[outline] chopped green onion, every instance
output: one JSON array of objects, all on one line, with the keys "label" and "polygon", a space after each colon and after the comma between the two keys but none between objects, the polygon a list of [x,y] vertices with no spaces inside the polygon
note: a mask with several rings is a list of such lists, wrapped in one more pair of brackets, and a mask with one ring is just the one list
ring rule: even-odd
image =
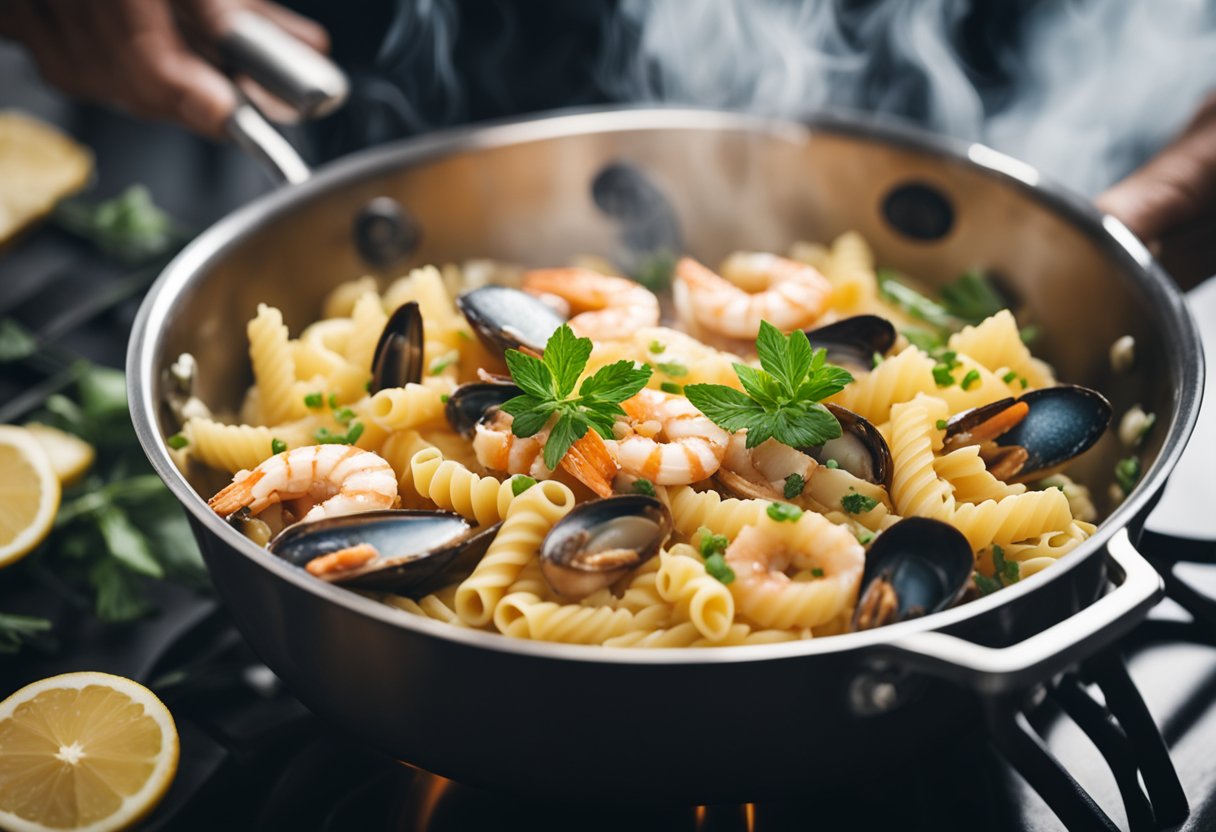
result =
[{"label": "chopped green onion", "polygon": [[189,443],[189,441],[183,434],[179,433],[167,438],[166,442],[171,449],[175,450],[179,450],[186,447]]},{"label": "chopped green onion", "polygon": [[364,425],[360,422],[353,422],[345,434],[335,434],[324,426],[317,429],[314,433],[314,438],[318,444],[340,444],[353,445],[364,432]]},{"label": "chopped green onion", "polygon": [[318,391],[305,395],[303,400],[306,407],[310,409],[318,409],[322,407],[324,402],[324,397],[322,392]]},{"label": "chopped green onion", "polygon": [[1002,376],[1002,381],[1007,384],[1012,383],[1017,377],[1017,373],[1011,369]]},{"label": "chopped green onion", "polygon": [[658,370],[666,375],[673,377],[682,377],[688,375],[688,369],[685,365],[678,363],[658,362],[655,366]]},{"label": "chopped green onion", "polygon": [[729,544],[729,540],[725,535],[715,534],[707,527],[701,526],[698,530],[694,538],[697,542],[697,547],[702,557],[707,559],[716,554],[724,553]]},{"label": "chopped green onion", "polygon": [[283,440],[276,438],[272,438],[271,445],[272,454],[281,454],[287,450],[287,444]]},{"label": "chopped green onion", "polygon": [[1000,589],[1001,583],[978,572],[973,572],[973,579],[981,594],[986,596]]},{"label": "chopped green onion", "polygon": [[450,394],[441,394],[440,397],[441,402],[445,404],[450,400]]},{"label": "chopped green onion", "polygon": [[336,393],[330,393],[328,399],[328,403],[331,410],[336,410],[339,406],[338,397]]},{"label": "chopped green onion", "polygon": [[972,369],[966,373],[961,382],[960,385],[964,391],[968,390],[978,382],[980,381],[980,372],[976,369]]},{"label": "chopped green onion", "polygon": [[466,330],[462,329],[457,329],[456,333],[458,337],[467,342],[471,342],[473,340],[470,332]]},{"label": "chopped green onion", "polygon": [[874,351],[871,357],[872,367],[876,368],[882,363],[883,359],[882,354],[877,351]]},{"label": "chopped green onion", "polygon": [[1026,389],[1029,385],[1028,379],[1024,377],[1019,377],[1020,385],[1022,389]]},{"label": "chopped green onion", "polygon": [[649,345],[649,352],[656,354],[660,354],[664,352],[667,346],[657,340],[652,340]]},{"label": "chopped green onion", "polygon": [[726,562],[722,553],[715,553],[706,559],[705,566],[706,572],[712,577],[724,584],[730,584],[736,577],[734,572]]},{"label": "chopped green onion", "polygon": [[805,480],[803,476],[795,472],[785,478],[783,492],[786,499],[791,499],[795,498],[801,494],[805,487]]},{"label": "chopped green onion", "polygon": [[938,419],[935,424],[938,430],[946,430],[948,426],[947,420],[943,419]]},{"label": "chopped green onion", "polygon": [[822,578],[826,572],[821,568],[815,567],[810,570],[812,577],[818,578]]},{"label": "chopped green onion", "polygon": [[513,495],[517,497],[538,482],[528,475],[518,474],[511,478],[511,487]]},{"label": "chopped green onion", "polygon": [[841,499],[841,505],[846,512],[852,514],[858,514],[867,513],[873,509],[879,504],[879,500],[859,493],[851,493],[844,495]]},{"label": "chopped green onion", "polygon": [[839,469],[839,464],[837,460],[833,458],[829,458],[824,464],[826,468],[831,469]]},{"label": "chopped green onion", "polygon": [[372,391],[373,379],[369,378],[364,385],[364,390],[369,393]]},{"label": "chopped green onion", "polygon": [[347,407],[342,407],[335,410],[334,411],[333,415],[336,421],[343,425],[348,425],[355,418],[355,412],[351,409]]},{"label": "chopped green onion", "polygon": [[653,483],[647,479],[643,478],[639,478],[633,482],[632,488],[634,493],[640,494],[651,497],[657,496]]},{"label": "chopped green onion", "polygon": [[1115,480],[1125,495],[1131,493],[1140,477],[1141,473],[1141,467],[1139,459],[1133,456],[1118,461],[1115,467]]},{"label": "chopped green onion", "polygon": [[1020,329],[1019,335],[1024,344],[1030,345],[1039,337],[1039,328],[1033,325],[1029,325]]},{"label": "chopped green onion", "polygon": [[683,391],[682,386],[673,382],[664,381],[660,383],[660,389],[665,393],[680,395]]},{"label": "chopped green onion", "polygon": [[864,530],[856,533],[857,540],[862,546],[867,545],[873,541],[875,536],[873,533]]},{"label": "chopped green onion", "polygon": [[428,371],[429,375],[435,376],[439,375],[460,359],[460,351],[455,349],[434,358],[428,366]]},{"label": "chopped green onion", "polygon": [[790,504],[777,502],[773,502],[768,505],[766,511],[767,515],[776,522],[797,522],[803,514],[803,510],[796,506]]},{"label": "chopped green onion", "polygon": [[938,387],[948,387],[954,384],[954,379],[948,366],[944,365],[938,365],[933,368],[932,374],[935,382]]}]

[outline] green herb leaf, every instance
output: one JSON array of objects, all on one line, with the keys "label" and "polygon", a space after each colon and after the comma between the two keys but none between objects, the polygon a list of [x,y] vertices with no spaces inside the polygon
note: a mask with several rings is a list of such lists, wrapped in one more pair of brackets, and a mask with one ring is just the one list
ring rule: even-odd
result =
[{"label": "green herb leaf", "polygon": [[659,371],[671,377],[683,377],[688,375],[689,369],[684,365],[679,363],[669,362],[659,362],[654,365]]},{"label": "green herb leaf", "polygon": [[824,577],[825,573],[823,569],[818,567],[815,567],[810,570],[812,577],[816,578],[820,578]]},{"label": "green herb leaf", "polygon": [[844,495],[841,499],[842,508],[848,513],[853,514],[858,514],[867,513],[873,509],[879,504],[879,500],[859,493],[851,493]]},{"label": "green herb leaf", "polygon": [[529,476],[521,474],[516,474],[511,479],[511,487],[513,495],[517,497],[528,489],[537,484],[536,480]]},{"label": "green herb leaf", "polygon": [[1028,325],[1019,330],[1020,339],[1028,346],[1032,345],[1035,340],[1039,337],[1040,332],[1038,327],[1034,325]]},{"label": "green herb leaf", "polygon": [[558,398],[565,398],[572,393],[592,351],[593,345],[590,339],[576,337],[568,324],[562,324],[548,340],[543,355],[543,362],[550,371],[555,383],[554,390]]},{"label": "green herb leaf", "polygon": [[655,488],[653,484],[650,480],[643,478],[639,478],[633,482],[632,489],[634,493],[640,494],[651,497],[657,497]]},{"label": "green herb leaf", "polygon": [[672,382],[664,381],[660,383],[660,390],[669,394],[678,395],[682,394],[683,390],[682,386]]},{"label": "green herb leaf", "polygon": [[172,450],[180,450],[188,446],[189,441],[182,433],[177,433],[167,438],[166,443]]},{"label": "green herb leaf", "polygon": [[525,394],[509,399],[501,405],[501,410],[513,416],[511,428],[513,434],[522,438],[533,436],[546,425],[558,404],[550,400],[530,394]]},{"label": "green herb leaf", "polygon": [[875,536],[873,533],[863,529],[856,532],[856,537],[859,543],[864,546],[869,544],[874,540]]},{"label": "green herb leaf", "polygon": [[322,407],[324,402],[323,392],[317,391],[305,395],[303,400],[306,407],[310,409],[318,409]]},{"label": "green herb leaf", "polygon": [[432,376],[437,376],[443,373],[446,369],[459,361],[460,357],[460,352],[456,348],[433,358],[428,367],[428,373]]},{"label": "green herb leaf", "polygon": [[913,345],[930,354],[935,351],[945,346],[946,341],[944,335],[936,331],[913,327],[908,327],[901,330],[901,334]]},{"label": "green herb leaf", "polygon": [[702,557],[707,559],[715,554],[723,554],[729,545],[729,540],[725,535],[715,534],[707,527],[698,527],[697,533],[694,537],[694,543]]},{"label": "green herb leaf", "polygon": [[726,562],[724,556],[718,552],[706,558],[705,567],[707,574],[724,584],[729,584],[734,581],[736,576],[733,570]]},{"label": "green herb leaf", "polygon": [[335,420],[344,426],[349,425],[356,415],[354,411],[347,407],[342,407],[335,410],[333,414]]},{"label": "green herb leaf", "polygon": [[605,366],[583,381],[579,388],[579,395],[584,405],[607,404],[615,405],[637,394],[648,382],[652,374],[651,370],[646,367],[640,368],[630,361],[622,360]]},{"label": "green herb leaf", "polygon": [[988,595],[1000,589],[1001,583],[978,572],[973,572],[973,578],[974,582],[982,595]]},{"label": "green herb leaf", "polygon": [[938,365],[934,367],[932,372],[934,380],[937,386],[943,388],[953,385],[955,381],[949,367],[945,365]]},{"label": "green herb leaf", "polygon": [[805,487],[805,480],[802,475],[795,472],[787,476],[784,481],[783,494],[786,499],[793,499],[799,496],[803,491]]},{"label": "green herb leaf", "polygon": [[766,509],[767,515],[776,522],[797,522],[801,517],[803,513],[802,509],[796,506],[790,504],[777,502],[771,502]]},{"label": "green herb leaf", "polygon": [[1007,302],[999,293],[986,275],[978,270],[970,270],[962,275],[956,280],[941,287],[939,293],[943,308],[951,315],[973,324],[977,324],[1007,307]]},{"label": "green herb leaf", "polygon": [[[787,397],[792,397],[812,370],[814,354],[804,331],[796,330],[785,337],[778,328],[762,320],[756,340],[757,353],[763,370],[778,383]],[[827,351],[819,351],[825,356]]]},{"label": "green herb leaf", "polygon": [[46,619],[21,615],[0,613],[0,654],[14,654],[20,651],[23,644],[37,639],[40,634],[47,632],[51,629],[51,622]]},{"label": "green herb leaf", "polygon": [[871,358],[872,368],[877,368],[881,364],[884,359],[883,355],[877,351],[873,351]]},{"label": "green herb leaf", "polygon": [[155,204],[148,189],[142,185],[134,185],[114,198],[91,205],[77,199],[62,203],[54,211],[55,220],[69,231],[89,240],[107,255],[127,263],[137,263],[165,253],[184,241],[186,234],[171,217]]},{"label": "green herb leaf", "polygon": [[28,329],[12,318],[5,317],[0,320],[0,363],[15,361],[25,358],[33,354],[37,349],[37,341]]},{"label": "green herb leaf", "polygon": [[952,315],[942,306],[904,284],[898,272],[881,267],[877,272],[880,293],[883,298],[912,316],[941,329],[954,330],[961,328],[963,322]]},{"label": "green herb leaf", "polygon": [[272,438],[271,447],[272,454],[277,455],[287,451],[287,445],[285,441],[277,438]]},{"label": "green herb leaf", "polygon": [[704,384],[694,384],[685,386],[685,394],[695,407],[716,424],[731,432],[736,432],[743,429],[749,429],[749,439],[751,429],[768,422],[768,415],[763,407],[744,393],[724,385]]},{"label": "green herb leaf", "polygon": [[1131,493],[1139,479],[1141,474],[1141,465],[1139,459],[1133,456],[1119,460],[1115,467],[1115,476],[1116,482],[1125,495]]},{"label": "green herb leaf", "polygon": [[446,404],[450,399],[450,395],[445,393],[440,395],[440,402]]},{"label": "green herb leaf", "polygon": [[969,390],[973,386],[980,381],[980,372],[976,369],[972,369],[965,374],[960,384],[961,388],[965,391]]},{"label": "green herb leaf", "polygon": [[831,469],[839,469],[839,464],[837,460],[833,458],[830,458],[824,463],[826,468]]},{"label": "green herb leaf", "polygon": [[155,578],[164,577],[163,569],[153,556],[146,539],[130,521],[126,513],[114,504],[108,504],[96,512],[96,521],[109,554],[117,561],[136,573]]},{"label": "green herb leaf", "polygon": [[656,340],[652,340],[650,343],[648,348],[650,353],[657,354],[661,354],[666,350],[666,345]]},{"label": "green herb leaf", "polygon": [[101,558],[89,569],[88,579],[95,591],[96,614],[101,620],[114,623],[134,620],[152,611],[152,607],[145,595],[138,577],[111,558]]},{"label": "green herb leaf", "polygon": [[337,393],[330,393],[328,397],[328,404],[331,410],[335,410],[338,409],[339,405]]},{"label": "green herb leaf", "polygon": [[554,383],[551,371],[539,358],[509,348],[505,353],[505,360],[514,383],[525,393],[541,400],[552,400],[555,396]]},{"label": "green herb leaf", "polygon": [[1017,373],[1011,369],[1002,376],[1002,381],[1007,384],[1013,382],[1017,377]]},{"label": "green herb leaf", "polygon": [[567,412],[562,414],[554,425],[545,443],[543,455],[545,464],[550,470],[556,470],[565,455],[573,443],[584,436],[589,428],[589,424],[580,418],[577,413]]}]

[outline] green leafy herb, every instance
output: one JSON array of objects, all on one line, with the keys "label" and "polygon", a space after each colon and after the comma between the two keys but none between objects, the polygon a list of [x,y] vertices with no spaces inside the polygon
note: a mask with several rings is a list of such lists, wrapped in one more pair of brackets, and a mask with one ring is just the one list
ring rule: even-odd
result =
[{"label": "green leafy herb", "polygon": [[824,577],[825,573],[823,569],[818,567],[815,567],[810,570],[812,577],[816,578],[820,578]]},{"label": "green leafy herb", "polygon": [[719,553],[715,553],[706,559],[705,566],[707,574],[724,584],[729,584],[734,581],[736,576],[733,570],[726,562],[724,556]]},{"label": "green leafy herb", "polygon": [[826,349],[812,350],[805,333],[798,329],[786,336],[768,322],[762,322],[756,343],[762,370],[737,363],[733,365],[744,391],[717,384],[693,384],[685,387],[685,393],[691,402],[712,421],[730,432],[747,429],[746,446],[752,448],[771,438],[792,447],[810,447],[841,436],[841,428],[836,419],[819,401],[843,389],[853,379],[847,370],[826,364]]},{"label": "green leafy herb", "polygon": [[994,576],[1002,585],[1006,586],[1019,580],[1020,576],[1020,567],[1018,562],[1005,560],[1003,547],[994,544],[992,548],[992,558],[994,569]]},{"label": "green leafy herb", "polygon": [[337,393],[330,393],[327,400],[330,409],[335,410],[339,407],[339,403]]},{"label": "green leafy herb", "polygon": [[683,364],[671,362],[658,362],[655,366],[659,371],[671,377],[684,377],[689,373],[688,368]]},{"label": "green leafy herb", "polygon": [[944,347],[947,341],[941,332],[917,327],[908,327],[901,330],[901,334],[913,345],[930,354]]},{"label": "green leafy herb", "polygon": [[934,380],[937,386],[943,388],[953,385],[955,380],[948,366],[939,364],[934,367],[932,371]]},{"label": "green leafy herb", "polygon": [[976,324],[1007,307],[1007,303],[992,284],[989,278],[978,270],[970,270],[951,283],[942,286],[939,292],[942,307],[950,314],[969,323]]},{"label": "green leafy herb", "polygon": [[935,425],[938,430],[946,430],[948,426],[947,420],[943,419],[937,419]]},{"label": "green leafy herb", "polygon": [[898,272],[881,267],[877,272],[880,293],[884,299],[898,307],[910,315],[940,329],[955,330],[960,328],[964,323],[951,314],[947,309],[903,283]]},{"label": "green leafy herb", "polygon": [[322,407],[324,403],[324,396],[322,392],[317,391],[306,394],[303,400],[306,407],[310,409],[318,409]]},{"label": "green leafy herb", "polygon": [[95,204],[89,204],[76,200],[61,203],[54,212],[55,220],[65,229],[92,242],[104,253],[126,263],[138,263],[165,253],[185,241],[188,235],[172,218],[155,204],[148,189],[141,185],[133,185],[117,197]]},{"label": "green leafy herb", "polygon": [[182,433],[177,433],[167,438],[166,443],[172,450],[180,450],[188,446],[189,441]]},{"label": "green leafy herb", "polygon": [[880,503],[877,499],[855,492],[844,495],[841,499],[841,504],[843,508],[847,513],[856,514],[868,513]]},{"label": "green leafy herb", "polygon": [[683,390],[682,386],[672,382],[664,381],[660,383],[660,389],[664,392],[677,395],[681,394]]},{"label": "green leafy herb", "polygon": [[651,497],[657,497],[655,488],[652,482],[644,478],[640,478],[635,480],[632,486],[633,492],[639,494]]},{"label": "green leafy herb", "polygon": [[333,411],[333,416],[336,421],[345,426],[350,424],[356,414],[351,408],[345,407],[341,407]]},{"label": "green leafy herb", "polygon": [[1002,376],[1002,381],[1007,384],[1012,383],[1017,377],[1017,373],[1011,369]]},{"label": "green leafy herb", "polygon": [[664,352],[667,346],[657,340],[652,340],[649,345],[649,352],[656,354],[660,354]]},{"label": "green leafy herb", "polygon": [[338,444],[353,445],[361,436],[365,429],[363,423],[355,421],[351,424],[347,432],[343,434],[335,433],[323,426],[314,431],[314,439],[319,444]]},{"label": "green leafy herb", "polygon": [[657,250],[643,257],[633,272],[632,277],[640,284],[656,292],[669,288],[674,274],[677,258],[672,252],[665,250]]},{"label": "green leafy herb", "polygon": [[786,499],[794,499],[802,493],[805,487],[805,480],[803,476],[795,472],[786,477],[784,481],[783,493]]},{"label": "green leafy herb", "polygon": [[572,395],[591,353],[591,339],[576,337],[568,325],[562,324],[549,339],[541,359],[513,350],[507,350],[505,358],[513,380],[524,392],[502,404],[502,410],[513,416],[511,428],[515,436],[525,437],[534,435],[555,419],[544,447],[544,462],[549,469],[556,469],[572,444],[583,437],[590,428],[610,439],[616,417],[626,415],[619,403],[636,394],[650,379],[653,371],[648,367],[638,367],[632,361],[622,360],[605,366],[583,381],[576,396]]},{"label": "green leafy herb", "polygon": [[884,359],[882,354],[874,350],[871,357],[872,367],[877,368],[881,364]]},{"label": "green leafy herb", "polygon": [[0,654],[14,654],[20,651],[22,644],[37,640],[40,635],[51,630],[51,622],[46,619],[14,614],[0,613]]},{"label": "green leafy herb", "polygon": [[976,369],[972,369],[965,374],[960,384],[961,388],[965,391],[969,390],[973,386],[980,381],[980,372]]},{"label": "green leafy herb", "polygon": [[1115,479],[1118,485],[1125,495],[1131,493],[1139,479],[1141,474],[1141,465],[1139,459],[1133,456],[1122,459],[1117,462],[1115,468]]},{"label": "green leafy herb", "polygon": [[0,320],[0,363],[15,361],[25,358],[37,351],[37,341],[28,329],[14,319],[5,317]]},{"label": "green leafy herb", "polygon": [[839,464],[837,460],[833,458],[830,458],[824,463],[826,468],[831,469],[839,469]]},{"label": "green leafy herb", "polygon": [[803,514],[803,510],[796,506],[790,504],[778,502],[771,502],[766,509],[767,515],[776,522],[797,522]]},{"label": "green leafy herb", "polygon": [[272,454],[281,454],[287,450],[287,444],[283,440],[276,438],[272,438],[271,447]]},{"label": "green leafy herb", "polygon": [[436,376],[442,373],[449,367],[459,361],[460,357],[460,352],[456,348],[433,358],[428,367],[428,373],[432,376]]},{"label": "green leafy herb", "polygon": [[729,540],[725,535],[715,534],[707,527],[698,527],[697,533],[694,537],[694,543],[702,557],[707,559],[716,554],[723,554],[729,545]]},{"label": "green leafy herb", "polygon": [[513,495],[517,497],[537,483],[535,479],[529,476],[521,474],[516,474],[511,479],[511,487]]},{"label": "green leafy herb", "polygon": [[982,595],[986,596],[1000,589],[1002,586],[999,582],[978,572],[973,572],[973,578],[974,582]]}]

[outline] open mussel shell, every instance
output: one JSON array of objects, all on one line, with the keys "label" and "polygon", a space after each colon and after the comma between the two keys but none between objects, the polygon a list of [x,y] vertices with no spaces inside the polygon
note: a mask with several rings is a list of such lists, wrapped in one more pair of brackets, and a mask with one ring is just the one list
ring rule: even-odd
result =
[{"label": "open mussel shell", "polygon": [[487,285],[458,296],[456,303],[480,339],[492,353],[500,355],[507,349],[526,349],[538,355],[542,353],[549,338],[564,322],[563,318],[538,298],[521,290],[503,286]]},{"label": "open mussel shell", "polygon": [[419,383],[422,379],[424,355],[424,328],[422,316],[417,302],[411,301],[397,308],[387,322],[376,345],[371,370],[372,375],[369,392],[374,393],[387,388],[403,387],[408,383]]},{"label": "open mussel shell", "polygon": [[974,567],[972,549],[963,534],[951,525],[933,519],[914,517],[901,520],[880,534],[868,551],[858,602],[852,622],[852,630],[863,630],[938,612],[951,606],[962,597]]},{"label": "open mussel shell", "polygon": [[890,321],[878,315],[857,315],[814,329],[805,331],[811,346],[816,349],[823,348],[827,350],[827,361],[851,370],[869,371],[873,366],[874,354],[884,355],[892,348],[897,336],[896,329]]},{"label": "open mussel shell", "polygon": [[542,573],[552,589],[564,598],[576,600],[613,584],[656,555],[672,531],[672,519],[666,507],[657,499],[642,495],[622,495],[580,504],[553,526],[542,543],[540,554]]},{"label": "open mussel shell", "polygon": [[470,573],[492,540],[498,526],[476,527],[459,515],[446,511],[384,510],[342,516],[293,525],[284,530],[269,543],[271,553],[301,567],[319,557],[366,544],[375,548],[379,556],[358,568],[321,576],[323,580],[356,587],[424,594],[441,584],[456,581]]},{"label": "open mussel shell", "polygon": [[833,403],[824,404],[841,425],[842,435],[819,446],[799,449],[823,465],[830,459],[835,460],[839,467],[860,478],[872,483],[890,488],[894,465],[888,444],[876,427],[858,414]]},{"label": "open mussel shell", "polygon": [[522,393],[521,389],[511,383],[483,382],[475,382],[461,385],[452,392],[445,406],[445,415],[450,425],[462,436],[469,438],[473,436],[476,426],[488,412]]},{"label": "open mussel shell", "polygon": [[1017,482],[1045,476],[1093,446],[1108,427],[1113,412],[1109,402],[1101,393],[1076,385],[1059,385],[1031,391],[1016,399],[1008,398],[958,414],[947,423],[946,447],[993,442],[997,450],[984,453],[989,469],[1007,482]]}]

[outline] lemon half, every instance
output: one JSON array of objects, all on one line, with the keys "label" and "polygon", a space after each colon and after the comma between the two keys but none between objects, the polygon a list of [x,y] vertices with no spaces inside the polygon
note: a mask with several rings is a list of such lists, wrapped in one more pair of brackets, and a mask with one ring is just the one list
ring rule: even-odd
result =
[{"label": "lemon half", "polygon": [[171,713],[151,691],[130,679],[98,672],[78,672],[56,676],[27,685],[0,703],[0,828],[17,832],[108,832],[125,828],[143,818],[162,798],[175,776],[179,753],[178,737]]},{"label": "lemon half", "polygon": [[0,424],[0,567],[13,563],[37,546],[51,530],[60,497],[60,484],[44,449],[35,437],[27,429]]}]

